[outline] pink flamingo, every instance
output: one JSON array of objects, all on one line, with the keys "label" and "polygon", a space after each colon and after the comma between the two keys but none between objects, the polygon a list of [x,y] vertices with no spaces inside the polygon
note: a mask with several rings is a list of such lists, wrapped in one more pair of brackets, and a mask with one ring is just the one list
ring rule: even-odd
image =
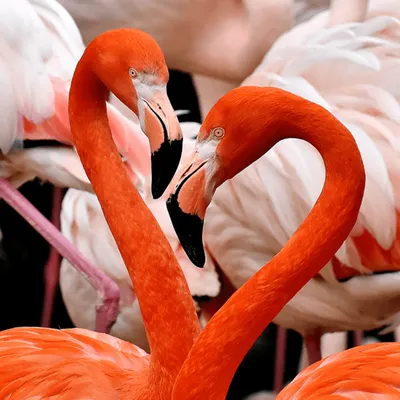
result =
[{"label": "pink flamingo", "polygon": [[[291,1],[269,1],[264,3],[264,7],[269,8],[259,17],[263,19],[263,27],[268,29],[259,31],[259,36],[264,38],[263,46],[259,49],[267,52],[280,35],[288,31],[296,25],[309,19],[318,12],[329,10],[329,25],[336,25],[340,23],[362,21],[365,16],[368,0],[354,0],[350,1],[344,0],[295,0]],[[193,79],[199,99],[199,103],[202,116],[204,117],[219,98],[233,88],[239,86],[244,77],[238,80],[230,77],[217,77],[213,74],[204,75],[200,74],[194,74]],[[211,48],[214,44],[213,40],[209,45]],[[253,69],[257,66],[253,63]],[[243,60],[246,64],[249,61]],[[269,29],[272,25],[273,29]]]},{"label": "pink flamingo", "polygon": [[[39,213],[12,185],[19,185],[36,176],[63,186],[67,185],[86,190],[90,187],[85,173],[76,161],[73,149],[40,149],[18,150],[21,139],[53,139],[65,144],[71,144],[72,138],[68,118],[68,93],[73,70],[84,48],[78,29],[71,17],[63,7],[54,0],[18,0],[11,2],[1,2],[0,9],[3,20],[0,28],[1,34],[0,82],[5,125],[0,136],[1,163],[0,196],[14,208],[64,257],[69,259],[97,290],[102,301],[97,307],[96,329],[101,332],[108,332],[118,313],[119,290],[117,285],[103,273],[91,265],[52,224]],[[150,169],[148,156],[135,148],[135,143],[146,141],[140,127],[151,132],[150,144],[152,169],[152,192],[155,197],[160,196],[168,185],[179,162],[182,143],[182,136],[178,121],[172,109],[163,87],[148,91],[147,85],[141,85],[136,93],[140,107],[135,121],[130,121],[108,103],[107,111],[113,136],[121,154],[128,160],[127,167],[134,166],[144,172]],[[46,291],[45,303],[51,303],[52,287],[58,268],[52,254],[46,268],[46,279],[50,284],[50,289]],[[174,161],[163,167],[163,161],[169,154]],[[50,311],[46,310],[44,324],[49,324]],[[59,161],[49,166],[50,156]]]}]

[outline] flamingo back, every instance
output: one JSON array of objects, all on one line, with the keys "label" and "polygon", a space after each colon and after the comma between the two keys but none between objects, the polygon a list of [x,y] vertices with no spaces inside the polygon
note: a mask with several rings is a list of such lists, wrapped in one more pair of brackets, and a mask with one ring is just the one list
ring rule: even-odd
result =
[{"label": "flamingo back", "polygon": [[340,400],[350,399],[355,400],[393,400],[400,397],[400,343],[375,343],[356,347],[328,357],[312,365],[304,370],[285,388],[278,395],[275,400],[294,400],[311,399],[321,400],[325,399]]}]

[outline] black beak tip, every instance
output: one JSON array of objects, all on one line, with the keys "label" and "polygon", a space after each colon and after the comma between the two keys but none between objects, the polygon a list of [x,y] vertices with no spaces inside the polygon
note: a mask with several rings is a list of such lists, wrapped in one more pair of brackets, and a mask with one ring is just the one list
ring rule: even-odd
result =
[{"label": "black beak tip", "polygon": [[171,195],[167,201],[167,209],[173,226],[180,242],[188,257],[196,267],[203,268],[205,263],[205,254],[202,240],[203,224],[203,220],[197,216],[184,213],[181,209],[178,202],[176,193]]},{"label": "black beak tip", "polygon": [[153,153],[151,157],[152,171],[152,195],[155,200],[161,197],[170,183],[175,174],[179,164],[181,157],[183,145],[183,139],[178,140],[168,141],[163,142],[158,150]]}]

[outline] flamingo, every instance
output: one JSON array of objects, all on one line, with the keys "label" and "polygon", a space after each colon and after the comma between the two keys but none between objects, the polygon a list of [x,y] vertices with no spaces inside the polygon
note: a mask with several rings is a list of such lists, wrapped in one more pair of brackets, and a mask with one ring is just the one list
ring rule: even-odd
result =
[{"label": "flamingo", "polygon": [[[169,76],[161,49],[149,35],[135,29],[121,29],[104,33],[88,45],[76,68],[71,85],[69,104],[70,123],[75,145],[87,175],[91,182],[131,278],[133,287],[138,299],[151,350],[151,356],[136,346],[105,334],[79,329],[56,330],[47,328],[14,328],[0,333],[0,356],[3,360],[0,370],[0,398],[64,398],[129,399],[162,399],[170,397],[173,384],[181,366],[200,330],[193,301],[183,273],[166,238],[157,222],[132,184],[112,138],[106,112],[105,93],[110,90],[127,104],[132,111],[148,117],[152,107],[139,96],[146,90],[147,97],[164,89]],[[148,124],[146,134],[155,138],[160,125]]]},{"label": "flamingo", "polygon": [[397,370],[400,360],[400,343],[373,343],[356,347],[325,358],[302,371],[294,380],[275,397],[271,393],[261,392],[245,400],[278,400],[307,399],[311,398],[320,399],[332,399],[339,400],[364,398],[365,399],[397,399],[400,395],[400,380]]},{"label": "flamingo", "polygon": [[[173,389],[173,399],[224,399],[235,371],[246,353],[268,323],[276,317],[290,299],[329,262],[339,249],[356,224],[363,197],[366,180],[363,162],[355,140],[349,130],[325,108],[279,88],[248,86],[233,90],[219,100],[204,120],[197,139],[196,150],[167,202],[167,207],[179,239],[193,263],[200,267],[204,262],[205,256],[202,241],[203,219],[214,193],[219,186],[239,173],[279,142],[290,137],[306,141],[320,152],[326,171],[326,178],[321,194],[307,217],[280,252],[238,290],[210,320],[194,344],[179,373]],[[400,382],[396,363],[400,356],[400,344],[394,343],[353,349],[341,356],[341,362],[335,362],[337,355],[306,370],[276,398],[278,399],[341,398],[391,398],[400,396]]]},{"label": "flamingo", "polygon": [[[61,231],[89,260],[118,284],[121,294],[119,306],[119,314],[110,331],[111,335],[135,344],[146,351],[149,351],[147,339],[137,299],[130,278],[112,235],[105,220],[99,203],[95,195],[73,189],[69,189],[63,200],[61,216]],[[200,316],[200,322],[203,322],[203,312],[198,308],[196,300],[201,300],[202,304],[206,303],[205,299],[216,297],[219,293],[221,285],[214,265],[210,259],[203,269],[195,268],[186,255],[173,229],[165,204],[169,189],[173,187],[174,180],[161,198],[156,200],[151,197],[149,176],[131,176],[132,182],[138,189],[144,201],[159,223],[173,250],[183,271]],[[76,327],[94,330],[95,326],[95,305],[99,301],[98,296],[90,284],[83,276],[76,271],[67,259],[62,259],[59,282],[64,303],[71,318]],[[185,163],[193,151],[195,140],[191,137],[197,132],[200,125],[196,123],[181,123],[184,138],[181,165]]]},{"label": "flamingo", "polygon": [[[302,96],[327,108],[347,126],[357,140],[367,171],[367,186],[362,208],[355,229],[336,255],[318,275],[305,285],[274,320],[278,325],[296,330],[305,338],[310,364],[320,359],[320,336],[327,332],[387,328],[383,332],[391,331],[399,324],[400,294],[398,287],[400,261],[398,248],[399,180],[398,114],[400,115],[398,87],[394,82],[399,64],[398,55],[399,20],[386,15],[395,10],[395,1],[371,5],[365,22],[333,27],[315,36],[315,32],[327,24],[328,12],[318,15],[308,22],[295,28],[278,40],[260,65],[242,85],[273,86],[285,89]],[[323,166],[316,151],[306,144],[294,140],[280,143],[266,155],[230,181],[220,187],[207,211],[204,238],[207,248],[226,276],[237,289],[260,269],[264,259],[270,259],[277,254],[304,219],[320,192],[323,178]],[[249,201],[254,207],[245,207]],[[379,271],[388,273],[372,274]]]},{"label": "flamingo", "polygon": [[[55,249],[72,263],[96,289],[101,300],[97,307],[96,329],[101,332],[108,332],[118,313],[119,289],[107,276],[88,262],[15,188],[36,177],[50,181],[57,185],[93,191],[72,147],[55,148],[41,147],[33,149],[20,149],[20,140],[47,139],[56,140],[64,144],[71,144],[72,138],[68,118],[68,95],[72,74],[78,60],[84,49],[82,39],[74,22],[66,10],[54,0],[18,0],[0,2],[1,25],[0,54],[0,99],[3,111],[3,128],[0,138],[0,149],[2,153],[0,163],[0,196],[20,213],[53,247],[45,272],[46,278],[45,309],[42,323],[48,327],[51,313],[52,298],[55,290],[54,276],[58,266],[54,259]],[[139,148],[147,144],[141,129],[153,125],[150,146],[152,154],[152,192],[156,197],[161,195],[172,177],[179,162],[182,136],[178,121],[163,88],[149,93],[145,84],[139,88],[140,118],[135,116],[131,122],[111,104],[107,104],[107,112],[114,138],[121,154],[127,159],[126,168],[136,168],[143,173],[151,170],[148,158]],[[174,161],[163,167],[163,158],[169,154]],[[156,109],[158,114],[151,112],[149,108]]]}]

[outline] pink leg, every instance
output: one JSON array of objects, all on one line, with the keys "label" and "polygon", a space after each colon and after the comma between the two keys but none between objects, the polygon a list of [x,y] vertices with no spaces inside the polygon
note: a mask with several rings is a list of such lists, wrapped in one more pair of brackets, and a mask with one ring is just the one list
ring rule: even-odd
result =
[{"label": "pink leg", "polygon": [[321,360],[322,357],[321,352],[321,334],[317,332],[314,333],[306,336],[304,339],[307,352],[309,365]]},{"label": "pink leg", "polygon": [[0,198],[2,198],[13,208],[40,234],[57,250],[60,255],[68,260],[86,278],[97,291],[102,302],[96,306],[96,331],[108,333],[117,318],[119,311],[119,303],[120,293],[118,285],[109,277],[86,260],[83,256],[50,221],[45,218],[27,199],[5,179],[0,178]]},{"label": "pink leg", "polygon": [[279,326],[278,325],[277,329],[276,350],[274,376],[274,391],[277,395],[283,388],[284,382],[284,377],[286,354],[286,350],[287,330]]},{"label": "pink leg", "polygon": [[354,331],[353,333],[354,347],[359,346],[361,345],[363,337],[363,331]]},{"label": "pink leg", "polygon": [[[55,295],[59,279],[60,258],[59,254],[55,248],[51,246],[50,251],[49,258],[44,269],[45,286],[44,301],[43,313],[42,315],[41,326],[46,327],[50,327],[53,310]],[[60,219],[62,196],[62,189],[54,186],[53,191],[53,201],[51,221],[56,228],[60,230]]]}]

